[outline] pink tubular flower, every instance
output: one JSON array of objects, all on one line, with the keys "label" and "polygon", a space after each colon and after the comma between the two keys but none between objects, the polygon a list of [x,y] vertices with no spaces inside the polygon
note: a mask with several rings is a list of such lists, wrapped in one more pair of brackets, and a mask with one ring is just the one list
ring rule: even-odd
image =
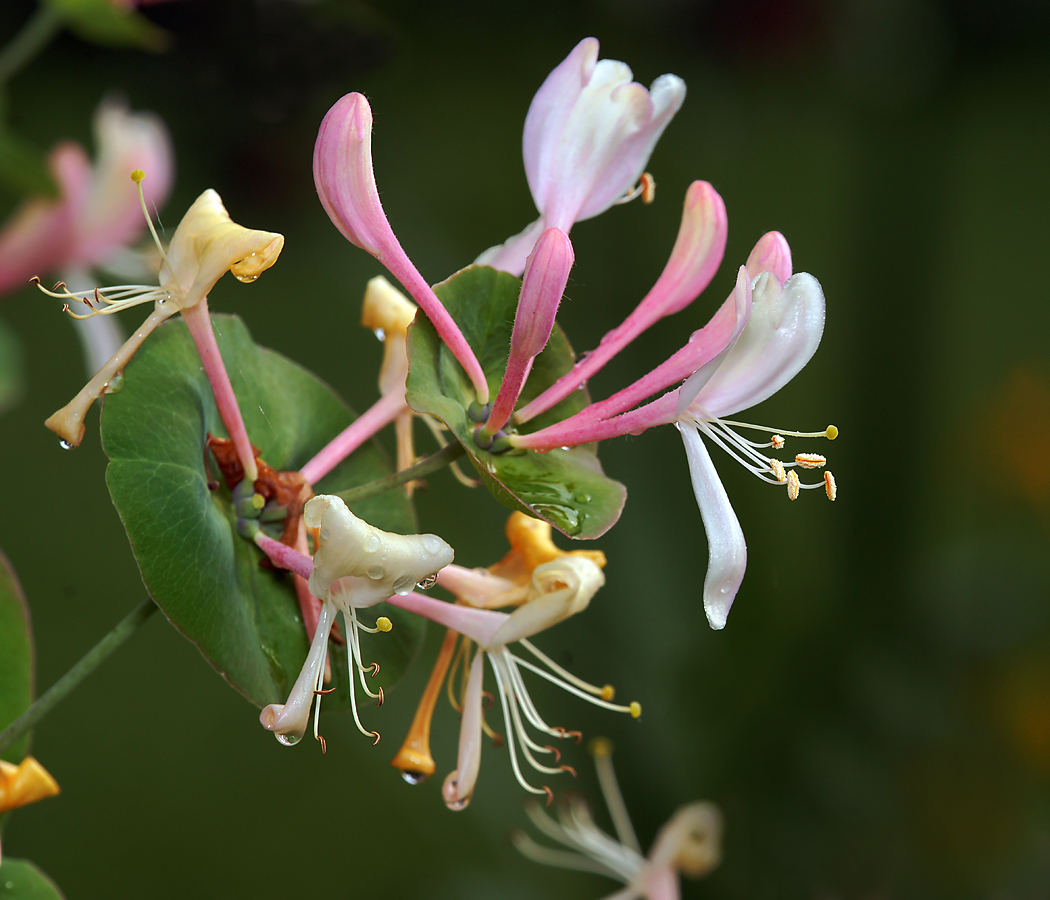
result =
[{"label": "pink tubular flower", "polygon": [[170,136],[162,121],[152,113],[132,113],[120,102],[105,100],[97,109],[93,123],[98,156],[93,166],[81,145],[67,142],[57,145],[50,154],[49,167],[61,194],[57,200],[31,198],[10,218],[0,233],[0,295],[24,286],[32,276],[56,271],[87,270],[106,266],[142,234],[146,226],[135,185],[127,178],[134,168],[149,172],[147,202],[153,209],[165,203],[174,175],[174,159]]},{"label": "pink tubular flower", "polygon": [[313,166],[315,184],[321,203],[332,221],[348,241],[370,253],[386,266],[424,311],[441,338],[462,366],[473,384],[480,404],[488,403],[488,385],[483,371],[472,349],[432,289],[409,259],[394,234],[381,205],[374,177],[371,155],[372,114],[367,99],[360,93],[350,93],[341,98],[327,113],[320,127],[314,149]]},{"label": "pink tubular flower", "polygon": [[662,75],[647,89],[632,80],[632,72],[626,64],[613,60],[598,60],[598,40],[587,37],[549,75],[531,102],[524,126],[523,154],[527,180],[541,218],[517,235],[484,253],[476,260],[519,276],[539,235],[550,226],[568,232],[574,223],[600,214],[627,195],[639,179],[661,134],[684,100],[686,84],[675,75]]},{"label": "pink tubular flower", "polygon": [[[705,610],[712,628],[723,628],[746,568],[746,544],[738,521],[708,453],[701,433],[765,482],[786,485],[790,499],[796,499],[801,489],[822,487],[833,501],[838,490],[830,471],[818,483],[801,484],[796,469],[822,469],[827,461],[819,454],[801,453],[788,463],[765,455],[764,449],[781,450],[786,436],[837,438],[837,427],[810,433],[774,429],[726,420],[729,416],[762,402],[790,381],[814,355],[823,331],[826,304],[818,281],[804,272],[792,276],[790,249],[781,234],[772,231],[759,241],[739,275],[735,291],[707,325],[694,334],[687,345],[635,384],[557,424],[531,434],[511,436],[513,445],[540,450],[585,443],[643,431],[658,424],[676,424],[683,436],[695,495],[708,536],[709,564],[704,587]],[[741,437],[733,427],[770,432],[769,442],[754,442]],[[684,378],[684,384],[645,406],[631,409],[636,403]]]}]

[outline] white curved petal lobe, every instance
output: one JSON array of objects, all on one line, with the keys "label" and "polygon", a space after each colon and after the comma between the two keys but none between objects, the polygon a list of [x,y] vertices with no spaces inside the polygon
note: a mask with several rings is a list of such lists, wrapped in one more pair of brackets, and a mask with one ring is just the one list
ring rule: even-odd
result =
[{"label": "white curved petal lobe", "polygon": [[729,611],[741,584],[746,566],[746,543],[739,523],[697,428],[684,421],[678,425],[685,446],[694,492],[708,539],[709,561],[704,587],[704,607],[710,626],[717,630],[724,628]]},{"label": "white curved petal lobe", "polygon": [[813,356],[821,339],[825,318],[825,301],[820,285],[814,277],[806,273],[795,274],[783,286],[771,273],[762,273],[753,284],[751,312],[746,326],[717,369],[696,396],[692,408],[698,416],[724,417],[755,405],[769,397],[791,380]]}]

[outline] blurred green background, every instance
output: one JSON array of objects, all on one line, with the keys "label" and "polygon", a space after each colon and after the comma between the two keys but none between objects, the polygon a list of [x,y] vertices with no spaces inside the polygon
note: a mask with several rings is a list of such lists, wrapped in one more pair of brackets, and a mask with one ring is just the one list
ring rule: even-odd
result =
[{"label": "blurred green background", "polygon": [[[176,39],[166,55],[97,48],[64,34],[9,85],[9,121],[42,149],[65,137],[90,144],[90,112],[111,90],[162,116],[174,134],[177,186],[160,218],[170,231],[201,189],[216,187],[237,222],[286,234],[282,260],[251,289],[223,281],[212,294],[211,309],[243,315],[258,341],[309,366],[360,410],[374,402],[381,347],[357,322],[364,283],[382,267],[339,237],[316,200],[309,163],[321,116],[343,92],[362,90],[374,106],[374,164],[385,208],[402,243],[429,281],[439,281],[535,217],[520,161],[520,128],[533,91],[582,36],[594,35],[644,83],[667,71],[684,77],[690,94],[649,163],[659,185],[656,204],[619,207],[572,230],[577,262],[560,319],[578,350],[588,349],[642,297],[667,261],[688,182],[707,178],[726,200],[731,228],[725,264],[710,290],[683,313],[661,323],[590,384],[603,397],[661,361],[714,311],[757,237],[776,228],[790,240],[797,270],[817,275],[828,299],[827,330],[815,360],[750,419],[784,428],[840,427],[841,438],[826,448],[841,491],[834,506],[814,491],[792,505],[720,456],[715,458],[749,542],[749,569],[724,633],[707,629],[700,599],[708,551],[678,437],[669,427],[603,446],[604,467],[631,491],[621,523],[596,544],[609,555],[608,583],[588,610],[537,641],[562,664],[645,705],[640,722],[602,712],[540,685],[533,696],[550,721],[612,737],[624,792],[644,846],[678,806],[703,797],[726,812],[725,862],[705,882],[683,884],[686,898],[1040,898],[1050,895],[1050,316],[1043,271],[1050,237],[1050,7],[1037,0],[938,2],[931,0],[596,0],[574,4],[192,0],[146,8]],[[617,886],[594,876],[543,869],[518,856],[506,837],[526,820],[505,752],[487,747],[473,805],[454,815],[439,800],[440,776],[412,789],[389,767],[430,667],[427,659],[368,718],[385,736],[374,750],[343,714],[325,724],[329,753],[281,747],[192,647],[158,616],[37,729],[33,751],[64,787],[60,797],[17,812],[4,834],[4,853],[34,859],[72,898],[267,897],[518,898],[601,897]],[[2,301],[0,319],[22,348],[25,394],[0,420],[0,543],[21,576],[35,617],[39,687],[47,687],[144,595],[136,567],[105,487],[95,414],[81,449],[66,454],[41,424],[84,380],[76,336],[52,304],[27,289]],[[464,565],[488,565],[504,553],[502,507],[439,473],[417,502],[422,530],[440,529]],[[442,702],[434,725],[439,774],[453,768],[458,718]],[[7,41],[34,9],[26,0],[6,0],[0,13],[0,42]],[[581,747],[579,790],[598,803],[595,779]]]}]

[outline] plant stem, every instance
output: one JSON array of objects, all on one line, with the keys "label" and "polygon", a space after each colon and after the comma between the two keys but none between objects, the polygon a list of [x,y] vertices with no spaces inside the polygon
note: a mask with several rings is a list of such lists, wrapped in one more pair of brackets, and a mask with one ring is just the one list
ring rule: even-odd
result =
[{"label": "plant stem", "polygon": [[23,714],[0,733],[0,752],[10,746],[38,722],[71,692],[75,687],[128,639],[158,608],[152,599],[147,599],[125,617],[83,657],[28,708]]},{"label": "plant stem", "polygon": [[349,505],[358,501],[383,493],[407,482],[439,470],[464,455],[466,451],[458,441],[453,441],[439,451],[410,467],[386,477],[336,494]]},{"label": "plant stem", "polygon": [[63,24],[63,16],[57,9],[49,4],[41,3],[35,12],[16,35],[0,53],[0,84],[5,83],[35,56],[54,36]]}]

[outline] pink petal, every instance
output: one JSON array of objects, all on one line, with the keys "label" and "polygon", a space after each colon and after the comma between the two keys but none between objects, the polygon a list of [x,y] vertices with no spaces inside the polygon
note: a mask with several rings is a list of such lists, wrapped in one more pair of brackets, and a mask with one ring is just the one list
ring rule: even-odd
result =
[{"label": "pink petal", "polygon": [[783,235],[778,232],[768,232],[758,241],[749,256],[745,265],[753,279],[763,272],[769,272],[777,277],[781,283],[785,282],[792,276],[792,264],[790,247]]},{"label": "pink petal", "polygon": [[709,559],[703,594],[705,612],[711,627],[717,630],[724,628],[728,614],[743,578],[746,566],[746,545],[743,533],[704,443],[695,425],[683,422],[678,425],[685,446],[693,488],[708,539]]}]

